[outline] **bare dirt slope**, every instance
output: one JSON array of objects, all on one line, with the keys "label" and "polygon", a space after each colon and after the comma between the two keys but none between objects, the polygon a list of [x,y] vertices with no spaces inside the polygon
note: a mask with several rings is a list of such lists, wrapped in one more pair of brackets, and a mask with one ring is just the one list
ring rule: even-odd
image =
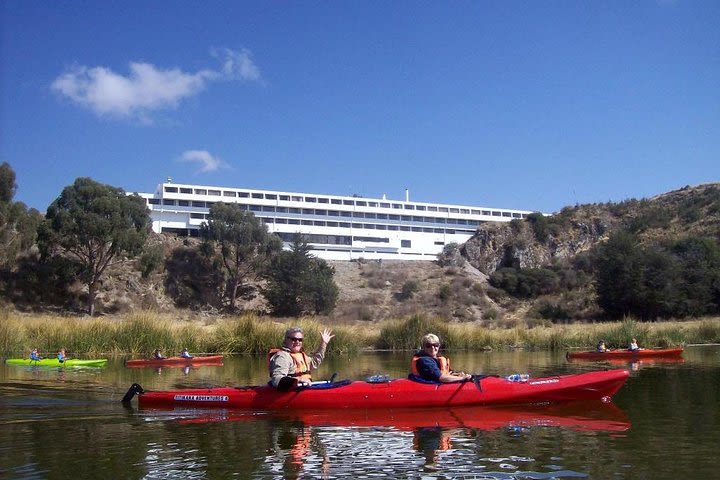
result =
[{"label": "bare dirt slope", "polygon": [[338,321],[370,321],[403,317],[417,313],[433,316],[440,316],[461,321],[475,321],[496,316],[499,308],[487,295],[487,277],[472,267],[441,267],[434,262],[408,261],[365,261],[361,262],[330,262],[335,269],[335,280],[340,288],[338,303],[333,316]]}]

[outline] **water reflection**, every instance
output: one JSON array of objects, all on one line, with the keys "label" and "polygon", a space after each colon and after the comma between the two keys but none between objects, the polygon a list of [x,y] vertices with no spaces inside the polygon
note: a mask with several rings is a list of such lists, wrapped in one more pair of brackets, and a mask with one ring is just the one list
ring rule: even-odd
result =
[{"label": "water reflection", "polygon": [[442,451],[448,451],[452,449],[452,444],[451,440],[454,432],[456,437],[458,433],[448,429],[444,429],[440,427],[420,427],[413,430],[413,448],[423,454],[425,460],[424,471],[436,471],[439,469],[438,464],[439,453]]},{"label": "water reflection", "polygon": [[[599,432],[621,434],[630,428],[630,422],[622,410],[612,404],[597,402],[575,402],[563,405],[528,406],[520,408],[480,407],[444,409],[365,410],[329,410],[265,412],[228,410],[152,409],[129,410],[149,422],[170,422],[193,429],[230,428],[234,431],[267,431],[268,446],[254,474],[293,478],[310,477],[327,478],[372,471],[379,476],[386,469],[396,473],[455,471],[463,464],[469,471],[484,472],[489,468],[498,469],[505,476],[510,469],[516,475],[544,478],[545,473],[520,469],[523,465],[538,468],[535,456],[513,455],[511,459],[493,457],[483,458],[479,455],[481,448],[476,442],[482,432],[497,432],[511,442],[513,438],[529,439],[535,436],[578,435]],[[574,476],[578,473],[559,467],[568,474],[559,476],[554,467],[544,467],[553,471],[552,477]],[[193,464],[198,466],[203,458],[195,458]],[[172,458],[171,452],[165,452],[165,457]],[[487,478],[516,478],[491,476]],[[177,465],[166,465],[169,470]]]},{"label": "water reflection", "polygon": [[[609,365],[613,368],[627,368],[632,371],[636,372],[645,367],[660,366],[664,365],[685,363],[685,359],[681,357],[669,358],[664,358],[660,357],[658,358],[611,359],[596,360],[592,360],[593,363],[600,366]],[[570,362],[589,362],[586,360],[579,359],[581,360],[570,360]]]}]

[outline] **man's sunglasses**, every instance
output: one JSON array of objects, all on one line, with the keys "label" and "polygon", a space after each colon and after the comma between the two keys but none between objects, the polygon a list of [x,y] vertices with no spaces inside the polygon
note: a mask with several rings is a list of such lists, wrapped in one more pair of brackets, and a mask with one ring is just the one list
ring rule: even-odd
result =
[{"label": "man's sunglasses", "polygon": [[303,342],[304,338],[302,337],[286,337],[287,340],[302,342]]}]

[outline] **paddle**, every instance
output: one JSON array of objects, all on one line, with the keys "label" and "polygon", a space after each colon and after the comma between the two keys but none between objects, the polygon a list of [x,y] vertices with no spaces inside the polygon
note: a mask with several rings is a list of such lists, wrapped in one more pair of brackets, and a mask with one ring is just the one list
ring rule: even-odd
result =
[{"label": "paddle", "polygon": [[489,377],[498,377],[499,379],[499,375],[474,374],[471,375],[471,380],[479,391],[482,392],[481,381],[483,379]]},{"label": "paddle", "polygon": [[144,393],[144,389],[137,383],[133,383],[128,390],[122,399],[121,402],[125,404],[129,404],[135,395]]}]

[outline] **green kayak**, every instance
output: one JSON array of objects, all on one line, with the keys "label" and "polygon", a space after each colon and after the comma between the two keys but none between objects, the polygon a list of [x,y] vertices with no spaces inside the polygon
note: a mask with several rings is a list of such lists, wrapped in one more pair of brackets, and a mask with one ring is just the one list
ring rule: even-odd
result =
[{"label": "green kayak", "polygon": [[33,366],[67,367],[104,367],[108,360],[106,359],[76,359],[72,358],[61,362],[56,358],[44,358],[40,360],[32,360],[28,358],[15,358],[13,359],[7,359],[6,364],[10,365]]}]

